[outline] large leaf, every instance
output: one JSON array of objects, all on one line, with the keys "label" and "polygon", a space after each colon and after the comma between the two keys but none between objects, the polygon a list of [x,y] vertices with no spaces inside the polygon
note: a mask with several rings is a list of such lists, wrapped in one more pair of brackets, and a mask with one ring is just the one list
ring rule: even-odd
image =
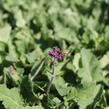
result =
[{"label": "large leaf", "polygon": [[19,92],[19,89],[15,88],[9,89],[4,85],[0,85],[0,101],[3,101],[3,105],[4,105],[6,109],[22,109],[22,105],[23,105],[22,99]]},{"label": "large leaf", "polygon": [[101,86],[100,85],[96,85],[93,83],[88,84],[90,83],[87,84],[87,83],[82,87],[84,88],[79,88],[77,91],[77,98],[76,96],[78,104],[80,107],[80,109],[86,109],[87,106],[91,107],[91,105],[93,109],[93,105],[97,103],[96,102],[101,98],[98,97],[100,97],[102,93]]},{"label": "large leaf", "polygon": [[0,85],[0,101],[2,101],[2,103],[6,109],[43,109],[43,107],[41,106],[25,106],[24,108],[24,103],[22,97],[21,97],[19,89],[17,88],[8,89],[5,85]]},{"label": "large leaf", "polygon": [[80,108],[78,109],[86,109],[87,106],[91,106],[90,107],[96,104],[100,98],[98,97],[101,97],[102,92],[102,88],[101,85],[96,85],[94,82],[88,83],[85,82],[83,85],[75,87],[76,86],[71,87],[73,86],[68,86],[67,82],[66,84],[62,77],[56,77],[54,81],[55,86],[59,94],[64,97],[65,101],[75,100],[74,101],[78,104]]},{"label": "large leaf", "polygon": [[[75,32],[71,30],[73,29],[69,28],[64,28],[62,24],[59,22],[55,21],[54,23],[55,29],[54,27],[55,33],[55,37],[62,40],[63,39],[69,42],[79,43],[78,42],[77,36],[76,38],[75,36]],[[66,38],[66,36],[67,36],[67,37]],[[73,39],[73,40],[72,41],[72,39]]]},{"label": "large leaf", "polygon": [[65,100],[74,100],[79,105],[79,109],[87,109],[85,108],[89,106],[90,108],[94,106],[92,105],[95,105],[97,101],[101,98],[98,97],[101,97],[102,91],[101,85],[97,85],[94,83],[85,83],[83,86],[75,87],[72,88],[70,92],[65,98]]},{"label": "large leaf", "polygon": [[81,52],[81,62],[82,66],[79,70],[78,72],[78,76],[81,77],[83,82],[86,81],[86,82],[90,82],[94,81],[97,82],[102,80],[103,79],[102,76],[102,72],[100,68],[99,62],[95,56],[88,50],[86,49],[82,49]]}]

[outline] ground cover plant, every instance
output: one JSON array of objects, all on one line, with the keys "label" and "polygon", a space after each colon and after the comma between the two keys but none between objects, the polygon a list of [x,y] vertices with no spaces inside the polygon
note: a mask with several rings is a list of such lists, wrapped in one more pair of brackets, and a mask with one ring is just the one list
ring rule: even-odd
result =
[{"label": "ground cover plant", "polygon": [[0,109],[109,109],[109,0],[0,0]]}]

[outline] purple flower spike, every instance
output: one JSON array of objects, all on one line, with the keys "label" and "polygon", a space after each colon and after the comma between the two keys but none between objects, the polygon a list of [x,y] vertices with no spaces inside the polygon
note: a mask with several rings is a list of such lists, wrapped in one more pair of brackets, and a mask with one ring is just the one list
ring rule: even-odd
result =
[{"label": "purple flower spike", "polygon": [[56,51],[51,51],[53,52],[49,51],[48,54],[48,55],[53,56],[57,56],[58,54],[58,52]]},{"label": "purple flower spike", "polygon": [[63,57],[60,53],[57,57],[57,59],[61,59],[59,60],[63,59]]},{"label": "purple flower spike", "polygon": [[52,54],[50,50],[48,53],[48,55],[50,55],[51,57]]},{"label": "purple flower spike", "polygon": [[50,55],[51,59],[51,64],[56,64],[56,60],[62,60],[64,55],[63,56],[63,52],[60,48],[56,47],[53,47],[52,51],[50,51],[49,50],[48,55]]},{"label": "purple flower spike", "polygon": [[55,61],[51,61],[51,64],[56,64],[56,62]]}]

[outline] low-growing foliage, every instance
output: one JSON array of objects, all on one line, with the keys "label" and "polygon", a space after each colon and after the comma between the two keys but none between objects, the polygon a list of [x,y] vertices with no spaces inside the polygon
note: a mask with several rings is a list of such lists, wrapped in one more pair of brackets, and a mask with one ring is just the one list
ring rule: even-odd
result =
[{"label": "low-growing foliage", "polygon": [[0,109],[109,109],[109,0],[45,0],[0,0]]}]

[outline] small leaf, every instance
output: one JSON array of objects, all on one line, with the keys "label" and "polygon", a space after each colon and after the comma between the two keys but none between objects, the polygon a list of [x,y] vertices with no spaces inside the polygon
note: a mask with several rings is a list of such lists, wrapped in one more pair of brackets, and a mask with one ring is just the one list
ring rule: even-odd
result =
[{"label": "small leaf", "polygon": [[8,42],[8,41],[10,37],[11,30],[11,26],[7,24],[8,25],[3,26],[5,27],[0,27],[0,41],[7,42]]},{"label": "small leaf", "polygon": [[109,52],[108,52],[100,59],[100,63],[101,67],[102,68],[106,67],[109,63],[109,59],[108,61],[109,57]]},{"label": "small leaf", "polygon": [[13,15],[15,15],[16,23],[16,24],[18,27],[22,27],[25,26],[26,23],[23,17],[22,12],[21,10],[17,9],[15,9],[15,13],[17,13]]}]

